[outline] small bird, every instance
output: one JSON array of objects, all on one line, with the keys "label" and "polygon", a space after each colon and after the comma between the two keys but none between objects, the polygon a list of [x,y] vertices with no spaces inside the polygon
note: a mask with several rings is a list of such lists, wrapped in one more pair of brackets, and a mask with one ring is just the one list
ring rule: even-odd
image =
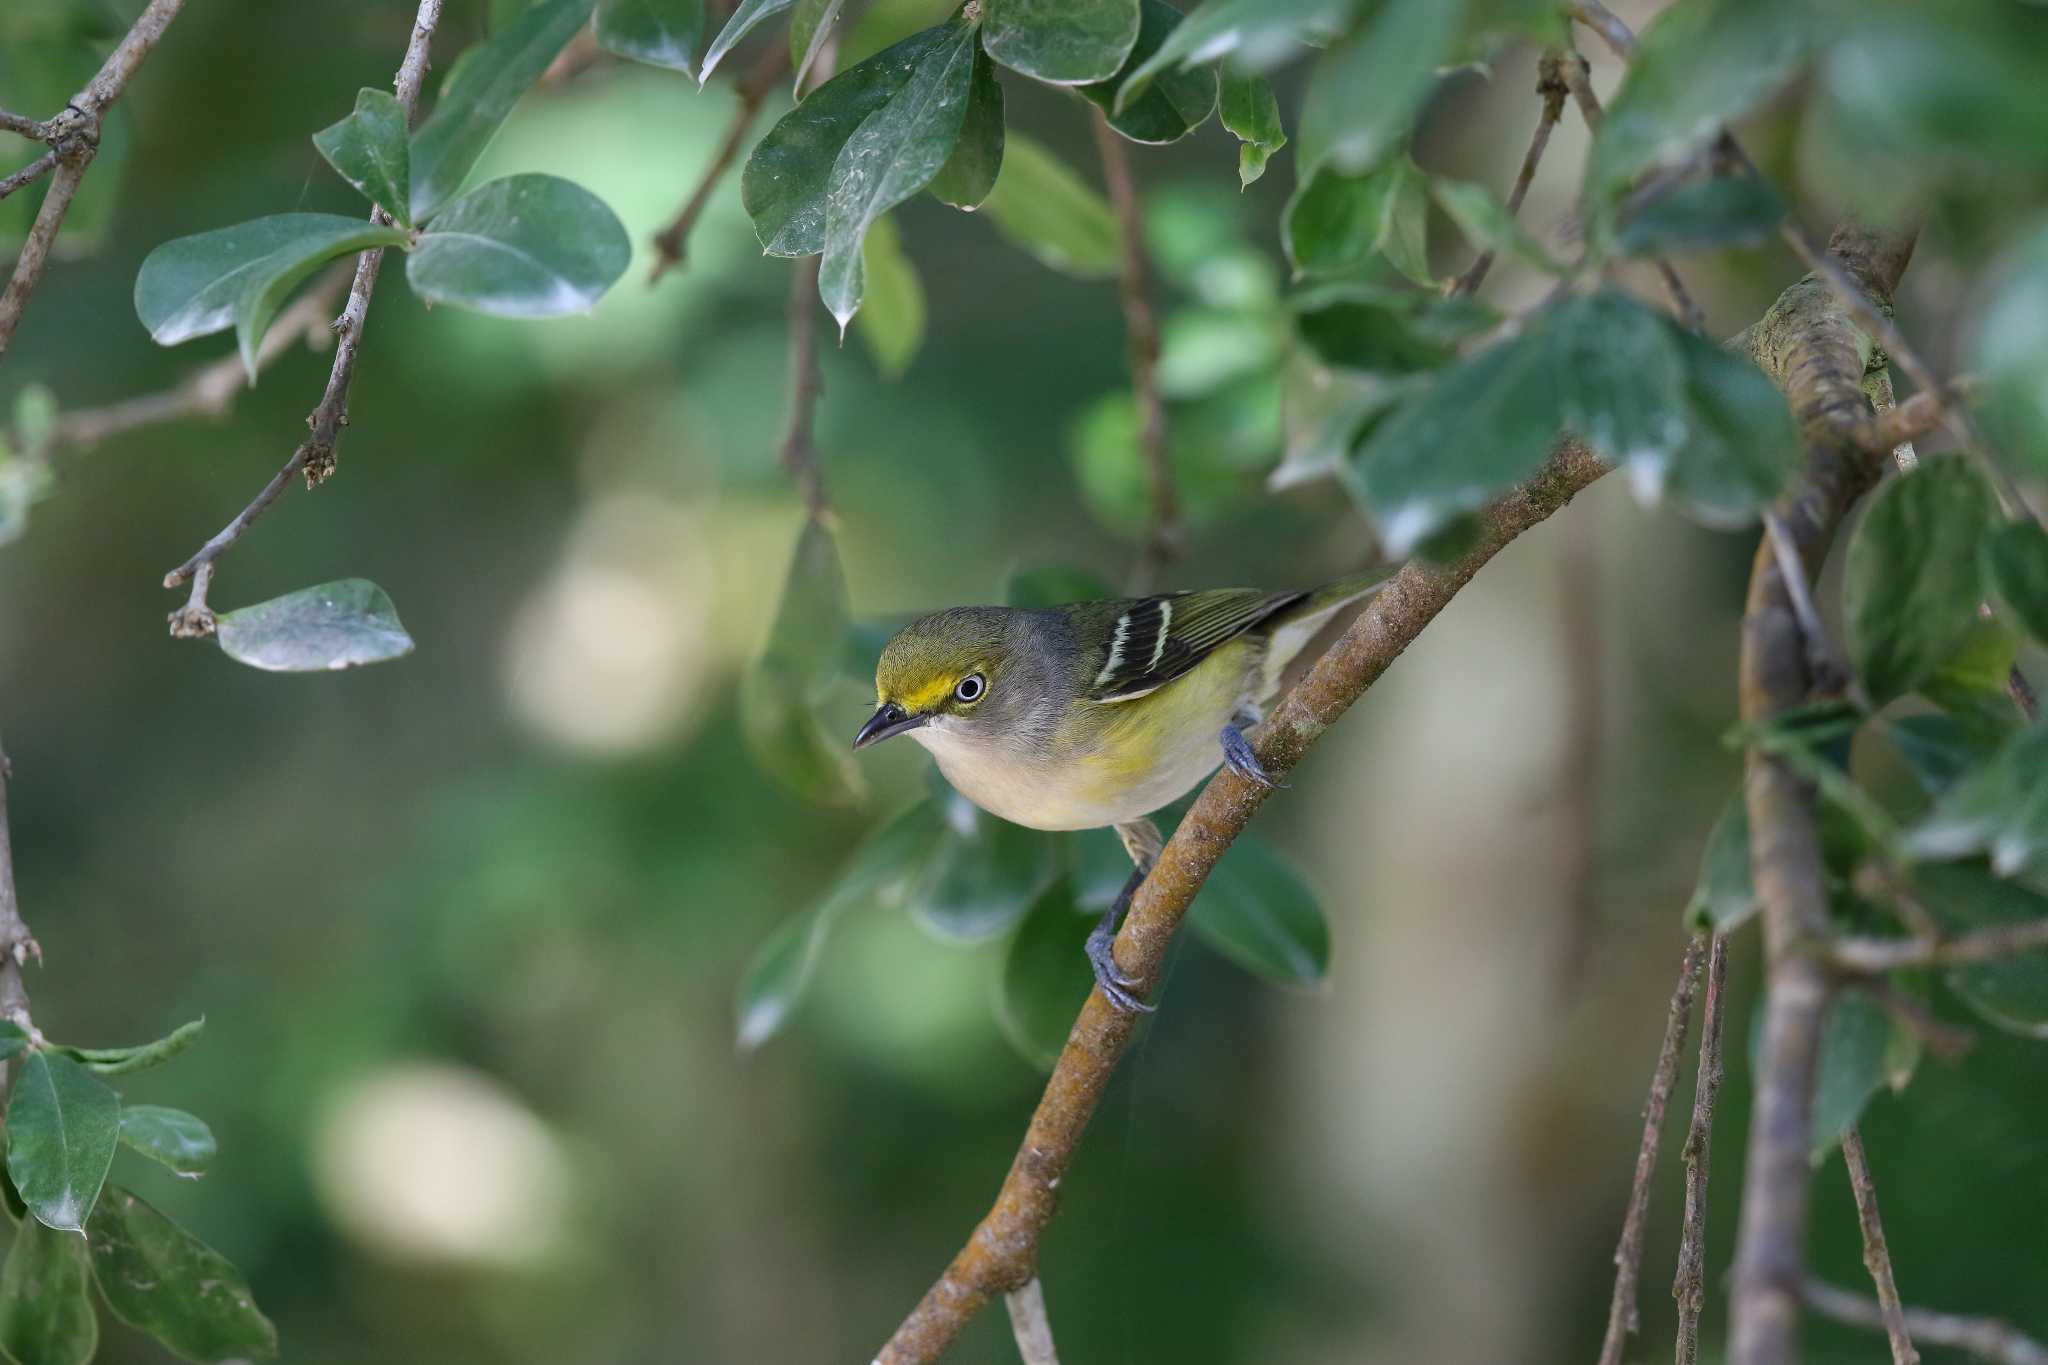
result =
[{"label": "small bird", "polygon": [[1386,580],[1383,570],[1304,591],[1205,590],[1032,609],[989,606],[952,608],[922,617],[896,633],[881,653],[876,678],[878,708],[854,737],[855,750],[906,733],[931,752],[952,788],[996,817],[1042,831],[1115,827],[1137,869],[1088,942],[1088,956],[1106,998],[1125,1011],[1148,1010],[1110,954],[1117,923],[1159,849],[1158,830],[1144,817],[1184,795],[1222,763],[1254,782],[1273,786],[1245,735],[1279,692],[1290,664],[1339,613],[1359,605]]}]

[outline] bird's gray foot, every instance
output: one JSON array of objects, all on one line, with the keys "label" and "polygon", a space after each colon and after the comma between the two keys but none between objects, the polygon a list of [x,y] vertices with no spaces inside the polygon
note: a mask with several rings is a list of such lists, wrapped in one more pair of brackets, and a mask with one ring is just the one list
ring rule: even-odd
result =
[{"label": "bird's gray foot", "polygon": [[1114,959],[1113,949],[1116,932],[1121,918],[1145,875],[1145,870],[1135,870],[1087,940],[1085,950],[1099,988],[1112,1007],[1124,1013],[1150,1013],[1157,1007],[1142,1001],[1134,992],[1140,982],[1123,972]]},{"label": "bird's gray foot", "polygon": [[1245,734],[1235,722],[1224,726],[1219,735],[1226,765],[1240,776],[1269,790],[1283,786],[1264,769]]}]

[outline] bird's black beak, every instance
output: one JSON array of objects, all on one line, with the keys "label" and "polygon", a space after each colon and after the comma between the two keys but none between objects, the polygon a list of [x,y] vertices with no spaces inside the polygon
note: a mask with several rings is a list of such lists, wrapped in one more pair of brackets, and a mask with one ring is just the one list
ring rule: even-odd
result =
[{"label": "bird's black beak", "polygon": [[852,743],[855,750],[922,726],[927,722],[927,716],[912,716],[899,704],[892,702],[882,705],[860,729]]}]

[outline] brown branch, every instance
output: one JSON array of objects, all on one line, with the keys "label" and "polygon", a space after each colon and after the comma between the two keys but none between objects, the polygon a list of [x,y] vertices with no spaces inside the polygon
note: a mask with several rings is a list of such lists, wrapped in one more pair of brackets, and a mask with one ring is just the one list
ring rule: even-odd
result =
[{"label": "brown branch", "polygon": [[779,459],[796,484],[812,521],[822,521],[830,515],[814,440],[815,408],[823,386],[815,342],[820,257],[809,257],[798,260],[793,267],[788,307],[790,332],[788,417]]},{"label": "brown branch", "polygon": [[0,199],[4,199],[33,182],[57,166],[59,159],[58,151],[52,149],[0,180]]},{"label": "brown branch", "polygon": [[[282,468],[232,521],[163,579],[167,590],[190,580],[193,586],[184,606],[170,614],[170,634],[180,639],[212,635],[216,620],[206,601],[215,561],[236,544],[249,526],[280,496],[294,475],[302,475],[310,490],[334,473],[341,430],[348,424],[347,399],[356,368],[365,318],[381,265],[384,248],[372,248],[359,254],[348,300],[333,326],[338,339],[329,378],[321,399],[306,419],[312,435],[298,446]],[[430,42],[440,19],[444,0],[420,0],[406,52],[394,80],[394,94],[410,125],[429,64]],[[389,227],[394,222],[380,206],[371,212],[371,222]]]},{"label": "brown branch", "polygon": [[50,140],[49,124],[5,110],[0,110],[0,130],[18,135],[34,141],[45,142]]},{"label": "brown branch", "polygon": [[1842,1148],[1856,1204],[1863,1245],[1863,1260],[1875,1286],[1894,1365],[1919,1365],[1920,1356],[1913,1346],[1896,1285],[1866,1153],[1857,1127],[1853,1124],[1842,1134]]},{"label": "brown branch", "polygon": [[[2002,1320],[1904,1307],[1903,1322],[1912,1335],[1925,1344],[1963,1349],[1997,1365],[2048,1365],[2048,1345],[2033,1340]],[[1881,1329],[1885,1324],[1883,1309],[1877,1300],[1810,1278],[1802,1287],[1806,1303],[1825,1316],[1852,1325]]]},{"label": "brown branch", "polygon": [[1006,1302],[1022,1365],[1059,1365],[1058,1358],[1040,1281],[1035,1277],[1022,1287],[1006,1295]]},{"label": "brown branch", "polygon": [[1092,123],[1110,203],[1119,223],[1122,257],[1118,291],[1126,327],[1133,390],[1139,415],[1139,443],[1146,469],[1152,507],[1151,529],[1140,562],[1139,575],[1142,579],[1180,553],[1182,533],[1166,425],[1165,409],[1156,374],[1160,348],[1159,332],[1147,293],[1148,257],[1144,241],[1143,213],[1121,137],[1112,130],[1105,116],[1097,110]]},{"label": "brown branch", "polygon": [[[1565,65],[1576,60],[1558,49],[1548,49],[1539,57],[1536,93],[1542,100],[1542,108],[1529,145],[1506,201],[1506,208],[1511,217],[1518,213],[1531,185],[1552,133],[1561,119],[1565,99],[1571,90],[1564,73]],[[1469,267],[1450,284],[1446,291],[1448,296],[1457,297],[1475,293],[1489,273],[1497,254],[1488,248],[1482,251]]]},{"label": "brown branch", "polygon": [[97,151],[104,112],[119,96],[183,6],[184,0],[151,0],[93,78],[60,113],[44,123],[9,114],[6,129],[51,144],[53,181],[17,256],[13,273],[0,299],[0,359],[4,357],[28,303],[45,270],[52,247],[88,167]]},{"label": "brown branch", "polygon": [[1722,1043],[1727,965],[1726,938],[1714,933],[1711,938],[1702,1011],[1700,1050],[1693,1111],[1682,1157],[1685,1167],[1685,1199],[1680,1249],[1672,1293],[1677,1305],[1679,1323],[1675,1354],[1676,1365],[1697,1365],[1698,1331],[1705,1300],[1706,1203],[1711,1163],[1712,1121],[1724,1072]]},{"label": "brown branch", "polygon": [[650,286],[685,259],[687,239],[721,180],[734,162],[768,94],[778,85],[782,74],[788,67],[789,57],[785,44],[771,44],[754,67],[733,85],[737,102],[725,133],[713,157],[674,219],[652,239],[656,255],[649,279]]},{"label": "brown branch", "polygon": [[1605,1336],[1598,1365],[1621,1365],[1628,1337],[1639,1329],[1638,1293],[1650,1194],[1671,1092],[1674,1088],[1692,1005],[1709,939],[1697,933],[1686,943],[1679,977],[1671,997],[1664,1034],[1645,1105],[1643,1130],[1635,1165],[1633,1185],[1614,1259],[1617,1269]]},{"label": "brown branch", "polygon": [[[1119,1059],[1134,1035],[1135,1016],[1113,1009],[1096,989],[1085,1001],[992,1209],[970,1235],[963,1248],[876,1358],[879,1365],[908,1365],[936,1360],[965,1324],[995,1295],[1018,1289],[1034,1275],[1040,1238],[1055,1210],[1056,1193]],[[1607,470],[1585,447],[1567,442],[1538,476],[1488,509],[1477,545],[1457,562],[1440,568],[1413,561],[1394,576],[1276,709],[1259,734],[1255,750],[1267,772],[1281,779],[1352,703],[1374,683],[1475,574],[1510,541],[1554,513]],[[1269,791],[1227,769],[1212,778],[1170,839],[1136,896],[1115,946],[1117,964],[1146,995],[1159,981],[1172,937],[1211,870],[1256,812]]]}]

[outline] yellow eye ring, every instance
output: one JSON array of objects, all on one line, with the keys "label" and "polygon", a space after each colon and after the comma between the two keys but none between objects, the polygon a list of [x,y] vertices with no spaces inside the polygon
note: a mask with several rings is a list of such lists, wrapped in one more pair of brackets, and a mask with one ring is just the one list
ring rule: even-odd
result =
[{"label": "yellow eye ring", "polygon": [[980,700],[986,693],[987,685],[985,677],[978,672],[963,678],[955,685],[953,692],[955,699],[963,704],[972,704]]}]

